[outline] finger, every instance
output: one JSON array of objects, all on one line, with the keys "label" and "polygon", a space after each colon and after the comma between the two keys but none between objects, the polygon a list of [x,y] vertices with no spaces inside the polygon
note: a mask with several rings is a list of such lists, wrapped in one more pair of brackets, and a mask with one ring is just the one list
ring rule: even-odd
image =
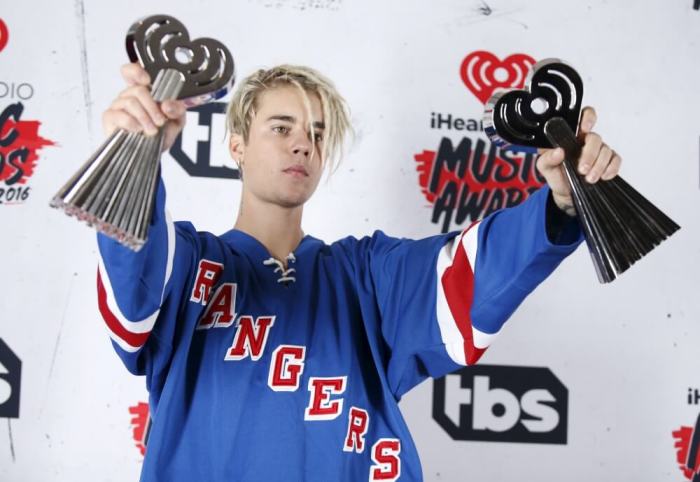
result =
[{"label": "finger", "polygon": [[120,71],[123,78],[127,85],[138,85],[149,86],[151,80],[149,75],[145,69],[137,63],[129,63],[121,66]]},{"label": "finger", "polygon": [[126,112],[137,120],[141,126],[142,130],[148,135],[154,135],[157,133],[157,129],[146,110],[137,98],[133,97],[123,97],[115,100],[110,108],[114,110],[122,110]]},{"label": "finger", "polygon": [[543,151],[538,160],[541,169],[550,169],[555,167],[559,165],[563,162],[564,158],[564,150],[561,148],[557,148],[553,149],[548,149]]},{"label": "finger", "polygon": [[142,132],[142,127],[138,120],[123,110],[111,109],[111,108],[104,111],[103,118],[104,133],[108,136],[117,129],[123,129],[130,132]]},{"label": "finger", "polygon": [[594,164],[602,146],[602,139],[597,133],[588,133],[584,139],[584,143],[578,162],[578,170],[580,174],[586,175]]},{"label": "finger", "polygon": [[165,100],[161,105],[161,109],[166,116],[171,119],[174,120],[178,119],[184,116],[186,111],[185,105],[182,101],[170,100]]},{"label": "finger", "polygon": [[168,150],[182,130],[186,122],[186,116],[182,116],[177,119],[170,121],[166,124],[164,137],[163,148],[164,150]]},{"label": "finger", "polygon": [[597,115],[595,109],[589,106],[588,106],[583,109],[580,119],[579,126],[579,135],[584,135],[591,132],[597,121]]},{"label": "finger", "polygon": [[617,176],[619,172],[621,166],[622,160],[620,156],[613,151],[613,156],[608,166],[601,177],[601,179],[605,180],[609,180]]},{"label": "finger", "polygon": [[593,183],[597,182],[602,174],[607,168],[613,156],[613,151],[607,145],[603,144],[595,161],[595,162],[586,177],[586,179],[589,183]]},{"label": "finger", "polygon": [[178,118],[170,122],[172,122],[176,126],[178,131],[183,129],[186,123],[186,117],[183,115]]},{"label": "finger", "polygon": [[135,97],[140,103],[150,117],[151,122],[157,126],[161,126],[164,125],[167,119],[159,106],[153,98],[148,88],[138,85],[140,86],[135,86],[129,87],[120,93],[119,97],[124,98]]}]

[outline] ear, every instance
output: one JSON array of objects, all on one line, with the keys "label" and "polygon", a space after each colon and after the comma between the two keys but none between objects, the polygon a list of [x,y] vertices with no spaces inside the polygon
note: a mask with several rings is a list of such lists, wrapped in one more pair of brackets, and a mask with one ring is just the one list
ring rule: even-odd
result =
[{"label": "ear", "polygon": [[236,163],[240,163],[243,158],[245,149],[245,144],[242,134],[232,133],[229,140],[229,152],[232,158]]}]

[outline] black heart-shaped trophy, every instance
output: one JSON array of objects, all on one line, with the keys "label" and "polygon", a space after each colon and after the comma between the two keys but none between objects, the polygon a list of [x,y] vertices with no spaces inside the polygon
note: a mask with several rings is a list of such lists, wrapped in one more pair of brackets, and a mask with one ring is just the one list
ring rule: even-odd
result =
[{"label": "black heart-shaped trophy", "polygon": [[[164,130],[160,128],[157,135],[151,136],[119,130],[115,131],[51,200],[51,207],[60,208],[137,252],[146,241],[154,204],[158,177]],[[226,96],[234,84],[234,62],[228,49],[218,41],[208,38],[202,38],[191,41],[184,25],[175,18],[164,15],[154,15],[138,21],[131,26],[126,38],[126,50],[131,61],[140,63],[152,78],[151,94],[156,102],[172,99],[182,99],[187,107],[191,107]]]},{"label": "black heart-shaped trophy", "polygon": [[582,146],[576,137],[583,95],[583,84],[579,75],[573,68],[557,59],[546,59],[534,65],[523,90],[500,91],[492,96],[485,106],[484,129],[492,141],[503,148],[536,153],[538,148],[562,147],[565,152],[563,170],[571,188],[575,207],[600,283],[610,282],[653,249],[680,227],[619,176],[592,184],[587,182],[576,170]]}]

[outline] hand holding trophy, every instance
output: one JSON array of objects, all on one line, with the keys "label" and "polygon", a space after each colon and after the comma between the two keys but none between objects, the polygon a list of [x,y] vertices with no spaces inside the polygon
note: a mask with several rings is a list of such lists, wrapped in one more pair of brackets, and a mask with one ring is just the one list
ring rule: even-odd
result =
[{"label": "hand holding trophy", "polygon": [[582,151],[575,133],[578,125],[582,102],[583,86],[580,76],[573,68],[556,59],[546,59],[534,65],[526,83],[526,90],[511,90],[494,94],[486,105],[484,116],[484,129],[494,143],[502,147],[528,152],[537,152],[538,148],[562,147],[565,154],[563,169],[571,190],[575,208],[600,282],[607,284],[652,250],[680,227],[619,176],[592,184],[587,182],[577,171],[577,162]]},{"label": "hand holding trophy", "polygon": [[[51,201],[51,207],[62,208],[69,215],[73,215],[132,249],[139,250],[146,240],[152,212],[165,131],[161,126],[154,135],[116,130],[70,180],[58,192]],[[126,48],[131,61],[140,63],[153,80],[151,92],[154,101],[159,102],[178,98],[190,107],[223,97],[232,88],[234,79],[234,63],[230,53],[220,42],[205,37],[191,41],[184,25],[172,17],[157,15],[140,20],[131,26],[126,38]]]}]

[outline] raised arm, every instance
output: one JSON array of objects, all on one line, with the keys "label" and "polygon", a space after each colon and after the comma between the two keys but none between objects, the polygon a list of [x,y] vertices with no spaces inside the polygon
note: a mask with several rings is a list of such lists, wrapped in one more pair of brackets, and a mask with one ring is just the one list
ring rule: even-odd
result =
[{"label": "raised arm", "polygon": [[[562,151],[556,149],[543,151],[537,166],[549,183],[519,206],[501,210],[470,226],[464,231],[417,241],[392,239],[380,234],[374,236],[368,248],[371,281],[381,314],[381,326],[376,332],[381,334],[387,355],[384,361],[388,382],[397,397],[428,376],[441,376],[461,366],[476,363],[516,308],[582,241],[582,235],[573,210],[570,190],[561,173]],[[578,168],[591,182],[614,177],[619,170],[621,159],[591,130],[595,122],[595,112],[588,107],[583,114],[580,138],[584,145]]]},{"label": "raised arm", "polygon": [[[139,252],[134,252],[102,234],[98,234],[99,259],[97,281],[98,306],[119,354],[131,372],[142,373],[147,369],[141,352],[148,339],[158,336],[152,334],[172,277],[176,248],[180,251],[180,259],[188,243],[177,242],[178,238],[185,239],[176,230],[165,209],[165,189],[163,183],[159,178],[155,206],[149,230],[149,239]],[[121,72],[127,86],[103,114],[103,128],[107,136],[117,129],[154,135],[161,126],[165,131],[164,148],[168,148],[184,125],[185,107],[180,101],[167,101],[159,106],[150,95],[148,74],[137,64],[129,64],[122,67]],[[168,342],[161,340],[161,345]]]}]

